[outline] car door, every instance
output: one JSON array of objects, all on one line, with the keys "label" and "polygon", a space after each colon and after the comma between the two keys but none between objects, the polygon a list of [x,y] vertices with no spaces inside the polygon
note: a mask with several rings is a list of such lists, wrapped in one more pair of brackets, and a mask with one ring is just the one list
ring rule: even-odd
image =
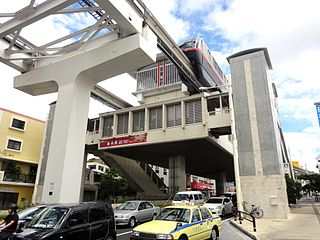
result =
[{"label": "car door", "polygon": [[153,218],[153,214],[155,213],[155,209],[153,205],[149,202],[145,202],[146,210],[146,220],[152,220]]},{"label": "car door", "polygon": [[147,211],[145,202],[140,202],[138,208],[138,221],[144,221],[148,220],[148,213]]},{"label": "car door", "polygon": [[224,206],[226,215],[227,214],[232,212],[232,203],[230,199],[229,198],[225,198],[224,201]]},{"label": "car door", "polygon": [[89,217],[90,228],[91,240],[104,240],[109,233],[108,214],[107,214],[103,205],[99,206],[94,206],[90,208]]},{"label": "car door", "polygon": [[202,220],[204,221],[202,227],[203,235],[204,239],[208,239],[210,238],[213,227],[213,224],[212,215],[208,209],[204,207],[201,207],[200,209]]},{"label": "car door", "polygon": [[190,228],[192,229],[190,230],[188,238],[191,240],[203,240],[204,238],[204,234],[202,233],[204,224],[201,221],[201,217],[200,213],[198,209],[194,209],[192,212],[192,216],[191,221],[192,224]]},{"label": "car door", "polygon": [[81,210],[76,210],[72,212],[65,222],[62,227],[61,233],[59,235],[61,240],[62,239],[73,240],[77,240],[90,239],[90,227],[88,223],[88,212],[85,208]]}]

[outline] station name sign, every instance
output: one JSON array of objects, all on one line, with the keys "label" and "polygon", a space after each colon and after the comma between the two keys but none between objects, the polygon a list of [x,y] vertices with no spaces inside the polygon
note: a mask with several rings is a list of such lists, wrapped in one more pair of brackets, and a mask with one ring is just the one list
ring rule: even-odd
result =
[{"label": "station name sign", "polygon": [[116,146],[126,145],[139,143],[143,143],[147,141],[147,133],[142,134],[130,136],[129,136],[114,138],[104,139],[100,140],[99,147],[99,149],[111,147]]}]

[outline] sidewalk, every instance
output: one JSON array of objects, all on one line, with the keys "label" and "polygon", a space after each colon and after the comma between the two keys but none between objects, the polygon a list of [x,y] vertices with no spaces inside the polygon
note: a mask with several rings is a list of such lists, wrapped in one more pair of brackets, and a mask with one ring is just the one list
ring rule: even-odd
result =
[{"label": "sidewalk", "polygon": [[257,232],[253,232],[252,222],[244,221],[240,225],[238,220],[236,223],[233,219],[231,221],[248,233],[256,237],[255,239],[264,240],[320,240],[320,202],[316,202],[312,199],[306,199],[297,203],[299,204],[293,205],[290,209],[290,214],[288,215],[288,219],[257,219]]}]

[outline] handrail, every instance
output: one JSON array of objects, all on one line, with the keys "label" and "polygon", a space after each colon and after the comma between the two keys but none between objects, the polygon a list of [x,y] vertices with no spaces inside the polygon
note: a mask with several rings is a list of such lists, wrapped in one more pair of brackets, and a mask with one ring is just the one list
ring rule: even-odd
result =
[{"label": "handrail", "polygon": [[149,164],[139,161],[137,161],[142,169],[146,172],[146,173],[151,179],[158,187],[159,188],[167,188],[167,187],[163,181],[153,169],[149,165]]},{"label": "handrail", "polygon": [[241,225],[243,220],[248,220],[246,221],[252,222],[253,226],[253,230],[254,232],[258,231],[256,229],[256,220],[254,216],[250,213],[242,211],[240,211],[235,209],[233,210],[234,220],[237,221],[237,216],[239,221],[239,222]]}]

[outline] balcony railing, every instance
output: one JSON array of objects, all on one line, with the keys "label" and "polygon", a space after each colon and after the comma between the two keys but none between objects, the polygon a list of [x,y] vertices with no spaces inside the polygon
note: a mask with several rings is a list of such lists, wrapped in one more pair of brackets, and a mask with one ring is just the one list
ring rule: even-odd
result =
[{"label": "balcony railing", "polygon": [[141,91],[145,90],[152,89],[169,85],[171,85],[182,82],[181,81],[177,68],[171,63],[165,65],[165,67],[160,67],[162,68],[157,67],[151,68],[137,72],[137,91]]},{"label": "balcony railing", "polygon": [[11,173],[5,172],[3,177],[3,181],[11,182],[28,183],[32,183],[34,184],[36,179],[36,175],[32,174],[21,174]]}]

